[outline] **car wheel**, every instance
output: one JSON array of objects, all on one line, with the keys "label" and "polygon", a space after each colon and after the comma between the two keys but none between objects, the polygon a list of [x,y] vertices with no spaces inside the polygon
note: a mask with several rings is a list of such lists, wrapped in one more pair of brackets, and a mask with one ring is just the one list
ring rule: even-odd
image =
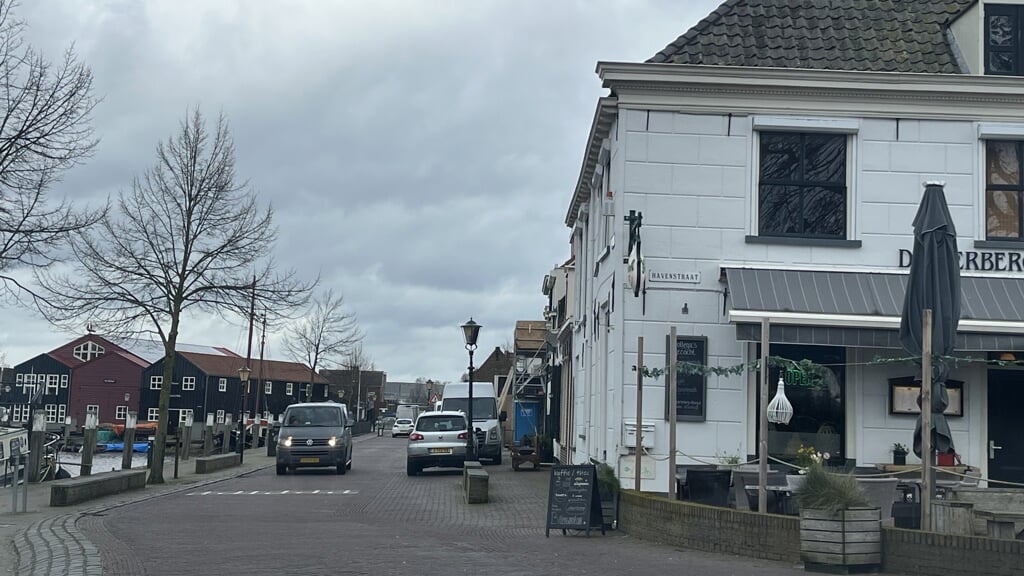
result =
[{"label": "car wheel", "polygon": [[397,435],[398,434],[392,433],[392,438],[395,438]]},{"label": "car wheel", "polygon": [[502,455],[499,451],[499,453],[496,457],[492,459],[492,463],[496,465],[501,465],[502,463]]},{"label": "car wheel", "polygon": [[287,472],[287,466],[283,465],[277,465],[276,467],[276,471],[277,475],[285,475]]},{"label": "car wheel", "polygon": [[346,465],[346,469],[351,471],[352,467],[352,461],[350,457]]},{"label": "car wheel", "polygon": [[346,462],[347,460],[347,454],[339,463],[336,468],[337,474],[342,475],[346,474],[347,470]]},{"label": "car wheel", "polygon": [[411,462],[407,462],[407,476],[416,476],[420,470],[418,466],[417,466]]}]

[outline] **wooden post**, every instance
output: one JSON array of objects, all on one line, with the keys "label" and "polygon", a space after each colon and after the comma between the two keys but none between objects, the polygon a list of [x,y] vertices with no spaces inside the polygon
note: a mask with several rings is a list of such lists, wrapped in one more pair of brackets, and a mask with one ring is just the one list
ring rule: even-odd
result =
[{"label": "wooden post", "polygon": [[137,421],[137,413],[133,411],[129,411],[127,415],[123,438],[122,465],[122,470],[128,470],[132,468],[133,445],[135,438],[135,429]]},{"label": "wooden post", "polygon": [[932,415],[931,411],[932,397],[932,331],[933,311],[929,309],[924,309],[923,315],[921,406],[922,451],[921,518],[921,530],[932,531],[931,515],[931,506],[933,491],[932,475],[933,455],[934,449],[932,445]]},{"label": "wooden post", "polygon": [[642,432],[643,394],[642,390],[643,372],[643,336],[639,336],[637,343],[637,387],[636,404],[635,453],[634,480],[634,488],[636,492],[641,492],[641,465],[642,443]]},{"label": "wooden post", "polygon": [[46,412],[42,409],[37,408],[32,411],[32,427],[29,437],[30,449],[28,457],[28,469],[25,477],[29,483],[37,483],[43,480],[41,474],[43,461],[45,456],[46,418]]},{"label": "wooden post", "polygon": [[758,512],[767,513],[767,481],[768,459],[768,437],[767,406],[769,402],[768,383],[768,361],[770,340],[769,336],[770,324],[768,318],[763,318],[761,324],[760,384],[760,400],[756,416],[759,427],[759,479]]},{"label": "wooden post", "polygon": [[96,412],[91,410],[87,412],[83,433],[83,444],[81,456],[80,476],[90,476],[93,462],[93,454],[96,446],[97,436],[97,428],[98,420]]},{"label": "wooden post", "polygon": [[668,420],[669,436],[669,499],[676,499],[676,459],[677,437],[677,406],[676,402],[677,392],[677,351],[676,347],[677,329],[673,325],[670,329],[668,349],[667,383],[668,387],[668,404],[667,408],[669,416]]}]

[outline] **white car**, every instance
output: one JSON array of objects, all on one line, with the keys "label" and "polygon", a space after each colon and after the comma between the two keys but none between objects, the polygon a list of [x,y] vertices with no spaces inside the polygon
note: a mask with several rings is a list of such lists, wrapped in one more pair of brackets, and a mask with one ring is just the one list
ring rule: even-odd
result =
[{"label": "white car", "polygon": [[392,436],[393,438],[400,435],[409,436],[413,430],[414,424],[412,420],[407,418],[398,418],[392,427]]}]

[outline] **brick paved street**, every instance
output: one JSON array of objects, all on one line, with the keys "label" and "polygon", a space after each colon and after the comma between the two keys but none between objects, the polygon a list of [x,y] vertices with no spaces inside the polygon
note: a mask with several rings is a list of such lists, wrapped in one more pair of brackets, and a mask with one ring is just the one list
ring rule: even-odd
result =
[{"label": "brick paved street", "polygon": [[561,530],[544,537],[548,470],[513,472],[508,465],[484,467],[490,474],[490,503],[473,505],[463,504],[460,471],[432,472],[409,478],[404,471],[404,439],[368,437],[358,439],[354,467],[345,477],[314,471],[278,477],[270,467],[196,490],[184,491],[84,517],[77,523],[85,538],[101,550],[104,575],[178,575],[186,572],[228,574],[486,574],[496,576],[519,574],[602,575],[669,573],[778,576],[802,573],[800,567],[680,550],[639,541],[619,532],[562,535]]}]

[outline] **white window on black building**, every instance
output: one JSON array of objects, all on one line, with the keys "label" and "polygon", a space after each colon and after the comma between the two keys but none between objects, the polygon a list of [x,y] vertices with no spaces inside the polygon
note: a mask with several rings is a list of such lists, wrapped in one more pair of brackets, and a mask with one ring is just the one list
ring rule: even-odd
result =
[{"label": "white window on black building", "polygon": [[151,376],[150,387],[151,390],[160,390],[162,386],[163,376]]},{"label": "white window on black building", "polygon": [[194,391],[196,388],[196,377],[182,377],[182,390],[186,391],[190,390]]},{"label": "white window on black building", "polygon": [[218,391],[221,392],[226,392],[227,390],[227,378],[219,378],[218,383]]},{"label": "white window on black building", "polygon": [[116,406],[115,411],[115,420],[122,421],[126,420],[128,410],[128,406],[124,405],[120,406]]}]

